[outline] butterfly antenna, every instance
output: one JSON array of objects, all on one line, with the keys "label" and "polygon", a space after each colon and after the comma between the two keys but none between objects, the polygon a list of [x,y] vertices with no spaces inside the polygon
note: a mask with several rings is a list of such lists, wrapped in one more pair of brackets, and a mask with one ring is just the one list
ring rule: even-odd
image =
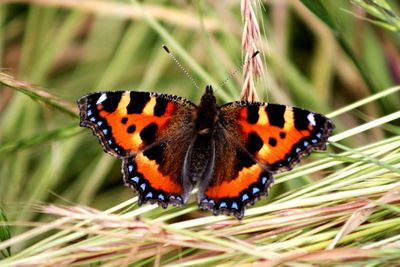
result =
[{"label": "butterfly antenna", "polygon": [[256,57],[259,53],[258,49],[251,57],[235,70],[229,74],[227,78],[219,84],[217,89],[221,88],[231,79],[236,76],[239,72],[243,70],[243,66],[245,66],[248,62],[249,61]]},{"label": "butterfly antenna", "polygon": [[168,54],[172,59],[178,66],[189,79],[195,86],[196,88],[200,90],[199,86],[197,84],[193,78],[189,73],[176,58],[170,51],[166,45],[162,45],[163,48]]}]

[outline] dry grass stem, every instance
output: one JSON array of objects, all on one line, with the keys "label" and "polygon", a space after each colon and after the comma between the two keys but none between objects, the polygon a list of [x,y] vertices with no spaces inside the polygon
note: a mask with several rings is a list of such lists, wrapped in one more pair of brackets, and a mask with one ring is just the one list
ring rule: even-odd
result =
[{"label": "dry grass stem", "polygon": [[260,37],[260,30],[255,13],[253,7],[253,0],[241,0],[241,10],[242,16],[244,23],[244,27],[242,37],[242,47],[244,51],[244,63],[243,68],[244,80],[242,88],[241,97],[242,100],[257,101],[258,99],[257,93],[255,87],[254,78],[258,76],[263,73],[262,66],[261,57],[258,55],[254,57],[253,56],[258,50],[256,46],[256,42]]},{"label": "dry grass stem", "polygon": [[17,90],[25,94],[30,97],[34,100],[44,103],[65,113],[74,117],[78,116],[79,112],[75,104],[73,104],[57,97],[47,91],[39,86],[32,84],[28,82],[19,80],[8,74],[0,72],[0,84],[12,89]]},{"label": "dry grass stem", "polygon": [[[332,254],[341,253],[340,257],[336,258],[337,262],[360,259],[366,256],[373,258],[379,256],[370,252],[379,253],[380,246],[369,249],[367,254],[362,253],[362,249],[334,249],[329,252],[324,252],[314,248],[305,249],[311,241],[323,244],[333,238],[336,230],[344,223],[344,219],[356,213],[362,207],[373,202],[355,199],[349,202],[332,203],[327,206],[299,207],[295,209],[271,212],[267,215],[259,215],[256,220],[250,218],[242,222],[232,221],[226,226],[227,221],[216,224],[204,224],[200,227],[192,227],[184,230],[159,222],[125,215],[109,214],[90,208],[77,206],[67,207],[51,205],[44,207],[44,213],[62,217],[51,224],[42,226],[41,232],[28,232],[30,238],[40,235],[44,230],[51,231],[57,229],[67,231],[61,238],[70,241],[61,243],[56,250],[40,249],[32,254],[14,262],[21,265],[32,264],[40,265],[50,263],[54,265],[75,264],[82,264],[95,260],[103,260],[114,266],[144,259],[150,255],[155,256],[155,261],[160,262],[159,254],[174,253],[190,248],[201,250],[197,254],[185,256],[182,254],[181,259],[173,261],[177,264],[224,255],[229,257],[231,253],[239,253],[243,256],[258,258],[257,262],[266,266],[273,266],[287,262],[299,261],[310,262],[322,262],[332,258]],[[393,189],[397,197],[389,196],[384,192],[373,195],[378,204],[380,200],[387,203],[399,203],[398,192]],[[368,230],[383,226],[370,222],[359,228],[357,234],[361,229]],[[399,222],[396,218],[392,223],[388,222],[384,227],[396,229]],[[8,246],[21,241],[14,238],[2,244]],[[381,244],[394,246],[398,239],[393,239]],[[295,248],[305,248],[303,252],[296,252]],[[374,204],[375,212],[382,209]],[[287,238],[281,239],[281,234]],[[85,239],[79,240],[86,235]],[[28,238],[25,233],[23,237]],[[355,254],[350,253],[354,250]]]},{"label": "dry grass stem", "polygon": [[375,202],[371,202],[360,208],[355,212],[352,215],[346,222],[344,226],[343,226],[327,248],[328,249],[333,249],[336,245],[343,237],[351,232],[367,220],[372,213],[378,208],[380,204],[386,204],[391,202],[400,201],[400,186],[397,186],[389,191],[381,197]]},{"label": "dry grass stem", "polygon": [[[97,15],[104,15],[136,20],[143,19],[143,12],[133,5],[114,1],[82,0],[70,0],[66,1],[62,0],[3,0],[1,4],[12,3],[27,3],[51,7],[58,7],[68,9],[73,9],[93,13]],[[200,29],[200,24],[195,14],[187,10],[177,9],[160,5],[143,4],[143,10],[154,18],[175,25],[187,28],[198,30]],[[204,27],[208,31],[212,32],[220,30],[218,22],[211,18],[203,18]]]}]

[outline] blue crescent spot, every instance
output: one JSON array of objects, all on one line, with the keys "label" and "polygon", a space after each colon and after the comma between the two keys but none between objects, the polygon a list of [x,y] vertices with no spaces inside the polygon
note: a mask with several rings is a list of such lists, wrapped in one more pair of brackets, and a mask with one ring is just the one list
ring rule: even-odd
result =
[{"label": "blue crescent spot", "polygon": [[225,201],[224,201],[220,203],[219,208],[227,208],[227,205]]},{"label": "blue crescent spot", "polygon": [[140,185],[140,188],[144,191],[145,191],[146,185],[147,184],[143,183]]},{"label": "blue crescent spot", "polygon": [[252,192],[254,194],[258,193],[259,191],[260,193],[260,189],[256,187],[253,187]]},{"label": "blue crescent spot", "polygon": [[152,198],[153,196],[152,192],[149,192],[146,196],[146,198]]},{"label": "blue crescent spot", "polygon": [[265,184],[267,180],[267,177],[263,176],[265,177],[262,177],[262,184]]},{"label": "blue crescent spot", "polygon": [[108,131],[109,130],[105,129],[102,131],[106,136],[108,132]]},{"label": "blue crescent spot", "polygon": [[297,153],[299,153],[301,150],[298,146],[295,151]]},{"label": "blue crescent spot", "polygon": [[135,176],[131,178],[132,181],[137,184],[139,182],[140,178],[137,176]]},{"label": "blue crescent spot", "polygon": [[317,133],[316,136],[317,138],[321,138],[321,133]]},{"label": "blue crescent spot", "polygon": [[242,201],[247,201],[245,200],[249,199],[249,196],[246,194],[245,193],[242,197]]},{"label": "blue crescent spot", "polygon": [[303,145],[306,147],[310,144],[306,141],[304,141]]},{"label": "blue crescent spot", "polygon": [[311,142],[315,144],[316,142],[317,144],[317,140],[316,139],[312,139]]},{"label": "blue crescent spot", "polygon": [[97,122],[98,126],[100,126],[104,123],[101,121],[99,121]]},{"label": "blue crescent spot", "polygon": [[238,208],[238,206],[236,202],[233,202],[232,204],[232,208],[237,210]]},{"label": "blue crescent spot", "polygon": [[87,113],[88,116],[91,116],[92,115],[92,111],[90,109]]},{"label": "blue crescent spot", "polygon": [[163,195],[161,194],[160,193],[158,197],[160,200],[164,200],[165,199]]}]

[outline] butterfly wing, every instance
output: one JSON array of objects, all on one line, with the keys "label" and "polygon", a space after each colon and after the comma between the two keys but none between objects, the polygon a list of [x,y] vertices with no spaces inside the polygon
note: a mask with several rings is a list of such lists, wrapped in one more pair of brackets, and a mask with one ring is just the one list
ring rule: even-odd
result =
[{"label": "butterfly wing", "polygon": [[308,154],[314,149],[325,149],[327,139],[334,126],[331,120],[320,114],[297,108],[280,105],[257,102],[248,102],[243,101],[226,104],[220,108],[219,126],[216,130],[215,137],[215,165],[224,167],[215,169],[214,176],[204,180],[200,185],[199,196],[200,207],[213,210],[214,214],[224,212],[229,214],[233,213],[239,219],[243,216],[245,207],[254,203],[255,199],[266,194],[273,181],[272,173],[290,169],[298,162],[301,156]]},{"label": "butterfly wing", "polygon": [[269,188],[273,183],[273,177],[266,167],[258,163],[253,156],[248,153],[244,147],[237,142],[238,132],[231,131],[226,131],[226,129],[217,129],[214,136],[215,154],[215,166],[214,171],[211,176],[200,181],[198,197],[200,208],[205,209],[212,210],[215,216],[221,213],[232,214],[240,220],[244,215],[244,210],[246,206],[254,204],[255,199],[267,194]]},{"label": "butterfly wing", "polygon": [[175,204],[183,204],[191,190],[193,185],[183,185],[181,171],[185,154],[190,144],[192,115],[196,107],[192,102],[172,95],[159,94],[146,92],[122,91],[100,92],[87,95],[78,100],[78,105],[80,109],[81,126],[91,128],[106,152],[112,155],[123,159],[122,170],[125,184],[139,193],[139,205],[146,202],[157,203],[165,207],[170,203]]},{"label": "butterfly wing", "polygon": [[274,173],[289,170],[299,161],[302,156],[310,154],[312,150],[324,150],[328,138],[335,126],[332,121],[323,115],[299,108],[276,104],[269,103],[240,101],[227,104],[221,107],[221,112],[224,117],[230,116],[236,118],[232,123],[237,123],[239,129],[241,142],[245,146],[247,151],[259,162],[268,167],[269,171]]}]

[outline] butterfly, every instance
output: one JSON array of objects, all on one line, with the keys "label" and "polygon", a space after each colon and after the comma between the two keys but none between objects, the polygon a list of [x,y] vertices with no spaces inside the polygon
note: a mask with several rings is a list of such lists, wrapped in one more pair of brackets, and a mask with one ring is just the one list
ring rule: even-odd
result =
[{"label": "butterfly", "polygon": [[212,210],[214,216],[223,213],[242,219],[246,207],[254,204],[255,200],[267,194],[274,181],[273,174],[291,169],[304,155],[308,155],[312,150],[324,150],[329,136],[334,128],[333,122],[324,116],[304,109],[271,103],[240,101],[233,102],[218,106],[211,86],[207,86],[198,106],[179,96],[149,92],[127,91],[95,92],[84,96],[77,101],[80,111],[80,126],[90,128],[97,137],[105,152],[123,160],[122,169],[124,184],[138,192],[138,204],[156,203],[165,208],[169,205],[182,205],[187,202],[193,188],[197,183],[198,191],[197,197],[200,209]]}]

